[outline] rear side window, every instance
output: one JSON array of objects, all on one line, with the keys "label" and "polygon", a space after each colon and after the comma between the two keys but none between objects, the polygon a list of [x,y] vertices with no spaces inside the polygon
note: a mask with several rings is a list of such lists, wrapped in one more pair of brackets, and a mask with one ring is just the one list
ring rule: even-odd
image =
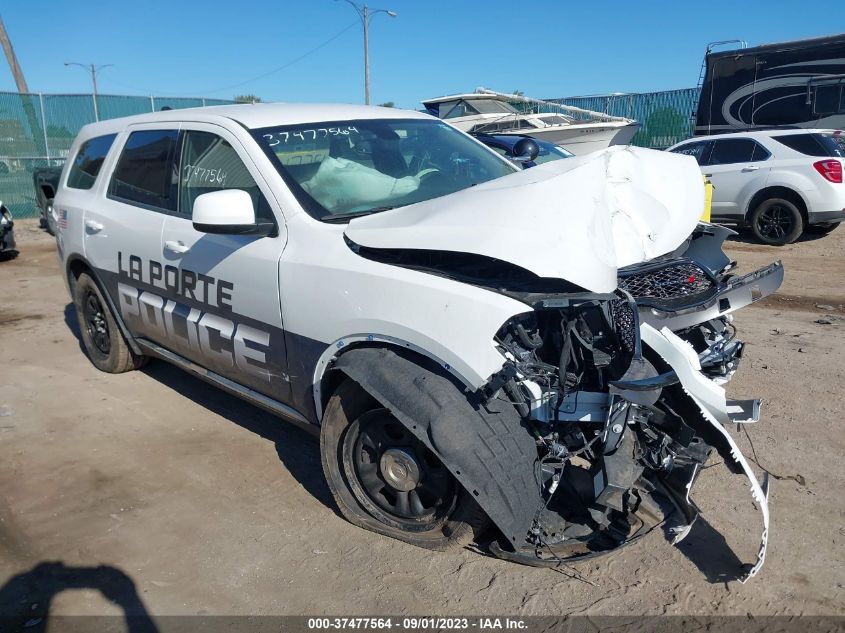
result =
[{"label": "rear side window", "polygon": [[190,216],[197,197],[205,193],[227,189],[239,189],[249,194],[252,199],[257,221],[274,221],[274,215],[256,183],[234,148],[224,139],[212,133],[200,131],[187,131],[184,136],[181,165],[181,185],[179,211],[181,215]]},{"label": "rear side window", "polygon": [[91,188],[94,184],[116,135],[112,134],[90,139],[82,144],[71,166],[66,185],[72,188],[86,190]]},{"label": "rear side window", "polygon": [[786,146],[798,152],[808,156],[817,157],[845,157],[845,139],[838,135],[806,134],[795,134],[793,135],[774,136],[773,139]]},{"label": "rear side window", "polygon": [[177,130],[145,130],[131,133],[124,147],[111,180],[109,194],[113,197],[147,207],[170,211],[176,211],[179,183],[176,161],[179,134]]},{"label": "rear side window", "polygon": [[703,142],[698,142],[686,144],[671,150],[674,153],[693,156],[700,165],[705,164],[705,151],[709,144],[708,140]]},{"label": "rear side window", "polygon": [[716,165],[742,163],[753,162],[765,160],[771,155],[768,151],[752,139],[717,139],[715,141],[708,165]]}]

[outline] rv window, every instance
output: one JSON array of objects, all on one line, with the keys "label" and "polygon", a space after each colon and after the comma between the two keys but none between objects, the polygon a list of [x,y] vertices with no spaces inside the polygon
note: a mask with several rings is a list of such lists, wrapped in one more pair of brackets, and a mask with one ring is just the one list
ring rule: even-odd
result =
[{"label": "rv window", "polygon": [[832,85],[825,85],[816,87],[813,108],[813,112],[817,115],[832,114],[842,112],[842,104],[840,99],[842,88],[841,84],[836,84]]},{"label": "rv window", "polygon": [[715,140],[710,159],[708,164],[713,165],[729,164],[751,162],[754,158],[755,150],[757,145],[752,139],[733,138],[735,139],[719,139]]}]

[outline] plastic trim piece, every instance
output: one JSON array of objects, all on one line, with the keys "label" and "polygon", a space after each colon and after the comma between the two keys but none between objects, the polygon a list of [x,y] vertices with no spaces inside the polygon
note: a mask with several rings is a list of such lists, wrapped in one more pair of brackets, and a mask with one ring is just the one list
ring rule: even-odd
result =
[{"label": "plastic trim piece", "polygon": [[728,403],[725,398],[725,391],[701,373],[698,357],[692,347],[667,328],[658,331],[644,322],[641,326],[641,335],[643,342],[664,358],[677,373],[684,391],[688,394],[700,409],[703,416],[724,439],[730,447],[731,455],[749,480],[752,498],[760,508],[763,521],[763,529],[756,561],[739,581],[744,583],[758,573],[764,564],[768,540],[769,522],[768,495],[768,473],[764,475],[762,483],[758,482],[755,474],[733,439],[725,429],[725,425],[734,422],[728,411]]}]

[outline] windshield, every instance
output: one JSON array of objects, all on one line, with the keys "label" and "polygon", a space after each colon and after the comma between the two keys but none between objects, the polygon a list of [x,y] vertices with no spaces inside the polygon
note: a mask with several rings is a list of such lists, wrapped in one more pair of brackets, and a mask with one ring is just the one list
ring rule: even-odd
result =
[{"label": "windshield", "polygon": [[382,211],[443,196],[515,172],[515,168],[499,158],[479,143],[440,121],[424,119],[373,119],[314,123],[266,128],[253,131],[253,135],[267,153],[286,182],[307,212],[316,218],[331,221]]},{"label": "windshield", "polygon": [[539,150],[539,155],[533,160],[537,164],[542,164],[548,162],[565,158],[569,158],[574,155],[561,147],[550,143],[540,141],[538,142]]}]

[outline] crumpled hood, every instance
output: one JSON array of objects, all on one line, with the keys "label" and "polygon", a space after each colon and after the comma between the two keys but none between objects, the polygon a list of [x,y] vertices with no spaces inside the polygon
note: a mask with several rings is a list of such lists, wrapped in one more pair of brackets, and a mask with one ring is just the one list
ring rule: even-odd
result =
[{"label": "crumpled hood", "polygon": [[611,292],[617,287],[617,269],[648,260],[674,250],[690,235],[702,214],[704,202],[703,181],[697,163],[692,157],[628,146],[616,146],[584,156],[551,162],[435,199],[352,220],[344,232],[351,241],[368,248],[417,249],[472,253],[506,261],[528,270],[541,277],[563,279],[593,292]]}]

